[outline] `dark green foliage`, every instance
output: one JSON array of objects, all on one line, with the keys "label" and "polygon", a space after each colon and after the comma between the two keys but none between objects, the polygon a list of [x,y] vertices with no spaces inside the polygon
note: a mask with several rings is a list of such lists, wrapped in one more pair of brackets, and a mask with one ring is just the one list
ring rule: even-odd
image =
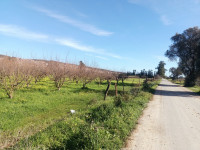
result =
[{"label": "dark green foliage", "polygon": [[191,74],[185,77],[185,81],[184,86],[188,87],[192,87],[196,85],[197,80],[197,76],[195,75],[196,73],[192,74]]},{"label": "dark green foliage", "polygon": [[151,85],[149,85],[147,80],[146,79],[143,83],[143,90],[146,90],[144,91],[149,90],[150,86]]},{"label": "dark green foliage", "polygon": [[141,89],[140,87],[135,87],[131,89],[130,92],[133,97],[134,95],[134,97],[138,95]]},{"label": "dark green foliage", "polygon": [[160,61],[157,68],[155,69],[158,69],[157,74],[162,77],[165,77],[165,70],[166,72],[165,65],[166,65],[164,61]]},{"label": "dark green foliage", "polygon": [[123,104],[123,103],[127,102],[131,99],[133,98],[130,94],[126,93],[126,94],[116,96],[114,100],[114,101],[115,106],[119,107],[117,106],[122,106]]},{"label": "dark green foliage", "polygon": [[179,77],[182,73],[181,69],[178,67],[176,68],[172,67],[168,70],[171,72],[171,76],[172,80],[175,80],[179,78]]},{"label": "dark green foliage", "polygon": [[152,93],[153,95],[155,91],[155,88],[153,87],[157,86],[158,82],[151,82],[146,80],[143,82],[143,86],[142,90],[148,92]]},{"label": "dark green foliage", "polygon": [[154,77],[153,70],[148,70],[147,75],[148,78],[153,78]]},{"label": "dark green foliage", "polygon": [[178,60],[178,63],[179,67],[183,73],[186,77],[185,82],[185,86],[194,86],[198,77],[200,76],[200,29],[197,27],[192,27],[194,28],[189,28],[186,30],[181,34],[176,33],[171,39],[173,42],[174,43],[170,46],[169,50],[167,50],[165,54],[170,60],[175,61],[173,60]]},{"label": "dark green foliage", "polygon": [[133,74],[135,77],[136,74],[136,70],[133,70]]},{"label": "dark green foliage", "polygon": [[116,96],[114,100],[115,107],[116,105],[117,107],[122,105],[122,98],[119,94],[119,96]]},{"label": "dark green foliage", "polygon": [[97,103],[97,99],[93,98],[92,100],[88,102],[88,105],[92,105]]},{"label": "dark green foliage", "polygon": [[140,78],[146,78],[147,76],[147,72],[144,68],[143,70],[141,70],[140,74]]},{"label": "dark green foliage", "polygon": [[109,104],[103,104],[98,107],[91,110],[91,113],[88,114],[89,118],[88,116],[87,121],[91,122],[95,120],[96,121],[102,122],[103,121],[109,118],[111,114],[113,111],[113,104],[111,103]]}]

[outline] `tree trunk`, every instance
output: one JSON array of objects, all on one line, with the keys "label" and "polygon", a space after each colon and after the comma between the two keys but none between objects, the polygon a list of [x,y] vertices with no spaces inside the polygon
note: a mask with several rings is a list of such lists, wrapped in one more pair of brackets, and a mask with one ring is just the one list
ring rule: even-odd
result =
[{"label": "tree trunk", "polygon": [[85,89],[86,87],[86,83],[83,83],[83,87],[81,88]]},{"label": "tree trunk", "polygon": [[31,82],[27,83],[27,88],[29,88],[30,83]]},{"label": "tree trunk", "polygon": [[36,80],[35,78],[35,85],[38,81],[37,78]]},{"label": "tree trunk", "polygon": [[124,93],[124,78],[122,78],[123,90],[123,95]]},{"label": "tree trunk", "polygon": [[110,87],[111,82],[108,80],[107,79],[108,86],[107,84],[107,88],[105,92],[104,100],[106,100],[107,95]]},{"label": "tree trunk", "polygon": [[13,98],[13,91],[8,91],[10,92],[7,92],[8,97],[11,99]]},{"label": "tree trunk", "polygon": [[115,83],[115,93],[116,97],[118,94],[117,87],[117,83]]}]

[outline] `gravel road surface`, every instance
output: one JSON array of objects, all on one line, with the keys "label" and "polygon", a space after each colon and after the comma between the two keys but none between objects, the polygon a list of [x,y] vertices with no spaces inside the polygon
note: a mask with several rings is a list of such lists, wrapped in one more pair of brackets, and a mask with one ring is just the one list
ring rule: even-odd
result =
[{"label": "gravel road surface", "polygon": [[163,79],[157,89],[152,101],[151,100],[147,107],[144,111],[143,115],[140,119],[137,128],[131,135],[128,139],[126,146],[123,150],[200,150],[200,96],[195,95],[194,93],[187,89],[179,86],[168,81]]}]

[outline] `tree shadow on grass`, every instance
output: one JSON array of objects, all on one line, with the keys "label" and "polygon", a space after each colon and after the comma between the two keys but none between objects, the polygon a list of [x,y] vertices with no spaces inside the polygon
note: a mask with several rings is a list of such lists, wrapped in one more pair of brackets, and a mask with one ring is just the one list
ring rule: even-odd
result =
[{"label": "tree shadow on grass", "polygon": [[19,90],[19,91],[24,92],[34,92],[38,91],[43,93],[44,92],[51,92],[58,91],[57,88],[53,87],[47,88],[49,89],[45,88],[39,88],[31,87],[27,87],[29,88],[24,88]]},{"label": "tree shadow on grass", "polygon": [[7,96],[2,96],[1,98],[0,96],[0,101],[7,100],[10,98]]},{"label": "tree shadow on grass", "polygon": [[[97,89],[83,88],[75,88],[77,89],[72,91],[75,93],[83,92],[86,93],[96,93],[105,94],[105,89],[97,90]],[[114,90],[109,90],[108,92],[108,96],[115,96],[116,95],[116,91]],[[118,90],[118,94],[122,94],[121,95],[125,93],[125,94],[129,92],[125,91],[124,92],[120,90]]]},{"label": "tree shadow on grass", "polygon": [[76,93],[84,92],[85,93],[104,93],[105,90],[101,90],[93,89],[87,87],[85,88],[77,88],[73,89],[73,92]]},{"label": "tree shadow on grass", "polygon": [[[87,145],[88,140],[84,135],[84,134],[80,132],[80,133],[73,134],[70,138],[64,141],[63,143],[65,143],[64,150],[65,148],[68,149],[78,150],[81,149],[85,149],[85,145]],[[58,149],[63,149],[61,148],[55,147],[55,150]]]},{"label": "tree shadow on grass", "polygon": [[[128,83],[124,82],[124,86],[135,86],[139,84],[132,83]],[[103,82],[99,84],[99,82],[95,82],[95,84],[99,85],[103,85],[107,86],[108,83],[107,82]],[[120,80],[117,85],[118,86],[123,86],[123,84]],[[116,81],[114,81],[110,83],[112,84],[110,85],[115,85]],[[142,85],[142,82],[141,83]]]},{"label": "tree shadow on grass", "polygon": [[[130,83],[124,83],[124,84],[125,88],[127,86],[134,86],[138,84]],[[119,81],[118,86],[123,86],[123,83],[121,81],[120,83]]]}]

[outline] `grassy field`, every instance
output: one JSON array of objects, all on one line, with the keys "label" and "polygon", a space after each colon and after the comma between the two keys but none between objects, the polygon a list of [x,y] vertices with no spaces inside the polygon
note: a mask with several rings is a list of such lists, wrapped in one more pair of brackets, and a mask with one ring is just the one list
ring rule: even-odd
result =
[{"label": "grassy field", "polygon": [[[67,133],[71,133],[73,131],[69,130],[72,125],[77,132],[83,127],[87,130],[89,129],[86,126],[90,124],[85,117],[83,119],[82,117],[87,115],[92,114],[91,111],[96,112],[105,104],[105,107],[109,106],[109,110],[118,111],[117,109],[115,110],[115,103],[117,103],[121,104],[121,100],[126,99],[133,99],[129,97],[119,97],[117,102],[113,103],[116,99],[115,96],[114,83],[113,81],[108,95],[109,95],[106,101],[103,100],[104,94],[107,85],[105,81],[100,85],[95,82],[88,84],[86,89],[82,89],[82,83],[77,84],[73,82],[71,83],[66,83],[59,92],[54,86],[54,83],[47,78],[35,84],[33,84],[28,88],[24,88],[15,92],[15,95],[13,99],[9,99],[5,93],[1,89],[0,94],[0,147],[8,147],[14,145],[19,142],[20,149],[32,146],[35,147],[42,145],[49,148],[67,147],[65,142],[58,137],[63,137],[62,132],[64,132],[67,137],[63,139],[70,139]],[[131,109],[138,108],[133,111],[138,111],[136,119],[138,118],[143,108],[143,101],[147,102],[151,96],[148,91],[142,95],[138,96],[140,100],[133,106],[133,103],[125,104],[127,109]],[[125,93],[129,93],[130,90],[135,87],[138,87],[139,79],[127,79],[125,82]],[[122,93],[123,86],[121,82],[119,82],[118,89],[119,94]],[[76,111],[75,115],[70,115],[70,109],[74,109]],[[52,141],[51,135],[53,135],[58,138]],[[74,119],[77,126],[75,129],[74,123]],[[105,129],[105,133],[101,133],[100,135],[106,134],[107,131]],[[95,118],[93,115],[93,119],[98,118],[98,114]],[[123,144],[123,140],[119,143]],[[114,119],[118,116],[113,116]],[[137,105],[142,107],[137,107]],[[134,120],[135,124],[137,122]],[[126,135],[129,133],[127,131]]]}]

